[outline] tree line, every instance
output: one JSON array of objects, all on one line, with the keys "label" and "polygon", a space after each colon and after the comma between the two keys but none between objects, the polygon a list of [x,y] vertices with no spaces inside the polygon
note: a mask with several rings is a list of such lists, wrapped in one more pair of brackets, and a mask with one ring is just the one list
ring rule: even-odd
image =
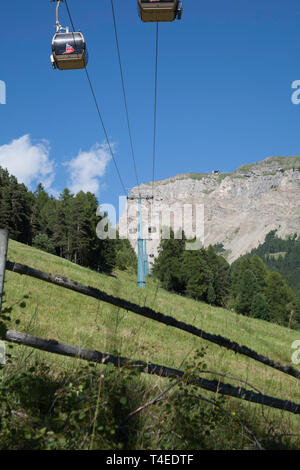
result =
[{"label": "tree line", "polygon": [[170,239],[161,241],[159,248],[159,254],[154,263],[152,275],[160,281],[163,288],[210,304],[231,309],[240,314],[273,322],[285,326],[300,328],[300,302],[292,288],[287,285],[280,273],[271,271],[257,254],[250,255],[241,257],[231,266],[222,255],[218,254],[220,247],[209,247],[190,251],[185,249],[186,238],[185,234],[180,240],[172,231]]},{"label": "tree line", "polygon": [[58,198],[49,195],[40,183],[33,193],[23,184],[18,183],[17,179],[0,167],[0,227],[9,230],[10,238],[64,258],[81,265],[103,272],[109,273],[115,268],[125,269],[136,265],[136,256],[128,240],[121,239],[111,240],[101,240],[97,237],[96,228],[98,223],[105,214],[100,217],[96,215],[99,204],[95,195],[89,192],[85,193],[81,191],[74,196],[66,187]]},{"label": "tree line", "polygon": [[252,250],[251,255],[257,254],[271,271],[275,271],[281,274],[281,275],[287,283],[296,293],[300,299],[300,237],[296,234],[291,235],[285,239],[279,238],[275,229],[267,234],[264,243],[259,245],[256,249]]}]

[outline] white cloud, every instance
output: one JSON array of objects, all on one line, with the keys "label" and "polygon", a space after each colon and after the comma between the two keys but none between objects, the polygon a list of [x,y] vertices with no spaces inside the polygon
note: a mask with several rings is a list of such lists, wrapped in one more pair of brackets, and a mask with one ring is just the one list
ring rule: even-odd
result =
[{"label": "white cloud", "polygon": [[[28,134],[0,147],[0,167],[5,168],[21,182],[31,189],[35,189],[36,185],[41,182],[47,191],[58,198],[59,192],[51,187],[55,178],[54,165],[54,161],[50,160],[50,146],[48,141],[44,140],[37,142],[32,141],[31,137]],[[100,181],[105,173],[108,164],[111,158],[107,145],[97,143],[88,151],[79,151],[77,156],[63,164],[67,171],[69,177],[68,186],[71,191],[76,194],[81,190],[85,192],[89,191],[97,195],[100,189],[104,188],[105,184]]]},{"label": "white cloud", "polygon": [[31,140],[29,135],[24,135],[24,136],[14,140],[8,144],[0,146],[0,166],[7,169],[9,173],[17,177],[18,181],[23,183],[29,187],[40,182],[44,185],[45,189],[50,189],[50,188],[55,176],[54,169],[53,170],[54,164],[49,158],[49,153],[50,149],[49,144],[46,140],[34,144]]},{"label": "white cloud", "polygon": [[108,164],[111,158],[111,156],[106,145],[95,144],[87,153],[80,150],[77,156],[73,159],[66,163],[70,176],[69,185],[70,191],[76,194],[80,191],[89,192],[96,194],[99,192],[101,186],[99,180],[105,173]]}]

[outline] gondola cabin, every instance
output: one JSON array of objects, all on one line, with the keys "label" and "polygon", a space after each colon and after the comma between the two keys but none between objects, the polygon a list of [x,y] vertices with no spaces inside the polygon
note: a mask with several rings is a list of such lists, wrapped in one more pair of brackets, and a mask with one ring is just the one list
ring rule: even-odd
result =
[{"label": "gondola cabin", "polygon": [[177,18],[179,20],[181,19],[183,6],[181,1],[176,0],[138,0],[138,4],[139,14],[142,21],[147,22],[169,22],[173,21]]},{"label": "gondola cabin", "polygon": [[52,42],[52,49],[51,62],[54,69],[58,68],[60,70],[82,69],[85,68],[88,62],[88,54],[84,37],[81,32],[57,32],[54,36]]}]

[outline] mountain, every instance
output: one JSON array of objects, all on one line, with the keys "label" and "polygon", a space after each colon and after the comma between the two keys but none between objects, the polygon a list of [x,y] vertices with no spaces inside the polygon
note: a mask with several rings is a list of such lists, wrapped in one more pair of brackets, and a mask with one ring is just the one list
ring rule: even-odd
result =
[{"label": "mountain", "polygon": [[[224,255],[230,263],[263,243],[267,234],[276,229],[278,237],[283,238],[295,233],[300,234],[300,156],[286,157],[270,157],[253,164],[245,165],[231,173],[221,173],[215,169],[211,174],[199,173],[190,173],[178,175],[164,180],[143,184],[132,189],[126,208],[119,222],[120,233],[128,232],[133,246],[137,248],[138,203],[136,199],[140,195],[144,198],[153,194],[153,200],[142,200],[143,238],[153,238],[148,243],[147,249],[152,258],[156,256],[160,240],[162,227],[171,226],[175,232],[182,226],[187,236],[196,236],[202,240],[204,246],[221,244],[224,250]],[[153,208],[153,217],[151,217],[151,208]]]}]

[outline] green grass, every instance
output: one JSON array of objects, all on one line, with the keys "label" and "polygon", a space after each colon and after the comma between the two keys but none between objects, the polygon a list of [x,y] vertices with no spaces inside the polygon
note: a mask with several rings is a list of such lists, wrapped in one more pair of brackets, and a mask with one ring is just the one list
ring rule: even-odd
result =
[{"label": "green grass", "polygon": [[[202,340],[189,334],[144,318],[102,302],[32,278],[7,271],[5,287],[6,301],[8,305],[14,304],[20,300],[24,294],[30,295],[25,310],[15,306],[11,327],[30,334],[84,348],[113,353],[117,350],[121,355],[153,362],[181,369],[192,356],[195,351],[203,346],[208,347],[205,359],[209,370],[225,373],[250,382],[263,393],[300,403],[300,386],[299,381],[255,361]],[[117,272],[118,279],[95,272],[49,254],[10,240],[8,259],[54,274],[59,274],[83,284],[93,286],[106,292],[152,308],[209,332],[222,335],[286,365],[291,365],[292,343],[300,338],[300,333],[271,323],[249,318],[187,298],[169,293],[159,287],[153,279],[148,279],[146,289],[137,289],[135,273]],[[77,370],[80,361],[35,350],[31,357],[40,358],[56,372]],[[266,416],[291,433],[295,433],[299,427],[299,418],[279,410],[265,409]],[[263,422],[261,415],[261,407],[254,404],[244,403],[241,408],[255,421]],[[22,346],[14,346],[13,353],[15,357],[28,355],[31,350]],[[153,387],[167,385],[162,379],[149,377],[144,380]],[[20,325],[13,324],[16,319],[21,319]],[[240,401],[232,399],[231,403],[239,405]]]},{"label": "green grass", "polygon": [[[263,169],[269,166],[273,166],[275,164],[279,165],[282,169],[284,171],[292,169],[296,170],[300,170],[300,156],[292,156],[288,157],[278,156],[273,156],[275,157],[270,157],[258,162],[251,164],[246,164],[235,171],[238,172],[242,172],[246,173],[250,170],[256,167],[261,166]],[[273,175],[277,173],[273,171],[263,173],[266,175]]]},{"label": "green grass", "polygon": [[282,166],[282,168],[287,169],[298,168],[300,164],[300,156],[293,156],[287,157],[279,156],[275,156],[267,159],[266,162],[268,164],[272,164],[274,161]]},{"label": "green grass", "polygon": [[237,171],[242,172],[246,172],[246,173],[255,165],[253,164],[246,164],[242,166],[235,171]]}]

